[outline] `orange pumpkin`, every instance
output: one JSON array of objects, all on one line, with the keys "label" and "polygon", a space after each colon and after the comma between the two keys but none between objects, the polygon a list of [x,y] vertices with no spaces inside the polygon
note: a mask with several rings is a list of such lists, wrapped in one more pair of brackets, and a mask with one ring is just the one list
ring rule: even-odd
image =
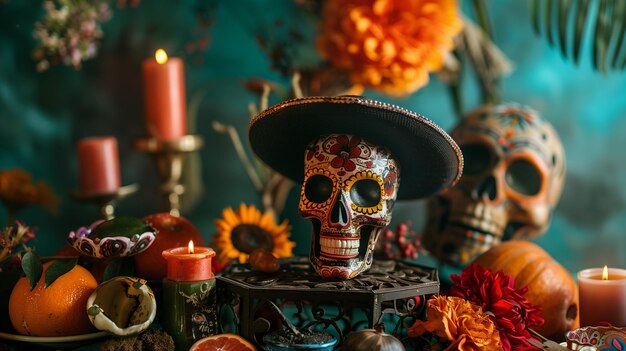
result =
[{"label": "orange pumpkin", "polygon": [[508,241],[493,248],[484,253],[474,261],[478,264],[495,272],[501,270],[515,278],[515,288],[529,287],[528,291],[524,296],[531,302],[542,307],[542,316],[546,322],[541,326],[535,328],[537,332],[552,340],[559,341],[563,339],[567,331],[572,330],[578,327],[578,292],[576,284],[571,274],[566,270],[545,251],[536,244],[526,241]]}]

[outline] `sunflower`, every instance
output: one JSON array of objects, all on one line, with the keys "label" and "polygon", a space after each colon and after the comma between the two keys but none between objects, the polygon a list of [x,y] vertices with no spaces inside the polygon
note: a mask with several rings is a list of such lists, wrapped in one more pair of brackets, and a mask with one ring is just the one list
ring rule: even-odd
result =
[{"label": "sunflower", "polygon": [[225,263],[237,259],[242,263],[247,262],[249,254],[256,249],[261,248],[271,252],[274,256],[279,258],[291,256],[295,243],[288,239],[291,228],[286,219],[279,225],[277,225],[274,216],[268,212],[262,214],[254,205],[247,206],[242,203],[237,211],[230,207],[224,209],[221,218],[215,220],[217,231],[213,245],[218,250],[218,262]]}]

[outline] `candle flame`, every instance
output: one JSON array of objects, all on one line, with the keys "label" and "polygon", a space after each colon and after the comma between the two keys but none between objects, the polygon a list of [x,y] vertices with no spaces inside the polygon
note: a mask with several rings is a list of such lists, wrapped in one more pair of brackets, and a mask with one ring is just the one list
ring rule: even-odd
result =
[{"label": "candle flame", "polygon": [[188,253],[193,254],[194,252],[194,245],[192,240],[190,240],[188,246]]},{"label": "candle flame", "polygon": [[606,264],[603,269],[602,278],[602,280],[608,280],[608,268]]},{"label": "candle flame", "polygon": [[168,60],[168,56],[165,50],[160,48],[161,49],[156,50],[155,54],[155,58],[158,64],[165,64]]}]

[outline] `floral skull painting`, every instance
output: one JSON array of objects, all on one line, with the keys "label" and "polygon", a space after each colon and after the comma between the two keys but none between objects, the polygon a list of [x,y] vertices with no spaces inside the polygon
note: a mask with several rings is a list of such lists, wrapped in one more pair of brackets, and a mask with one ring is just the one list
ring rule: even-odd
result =
[{"label": "floral skull painting", "polygon": [[552,210],[558,201],[563,187],[565,174],[565,157],[563,147],[555,130],[532,109],[516,104],[508,104],[492,107],[482,107],[466,116],[453,130],[451,134],[460,147],[465,159],[464,175],[455,187],[430,199],[428,209],[428,223],[424,233],[424,246],[439,260],[456,265],[466,264],[501,241],[531,239],[544,233],[548,227]]},{"label": "floral skull painting", "polygon": [[[392,209],[396,200],[425,198],[439,192],[457,182],[460,177],[463,163],[460,150],[452,138],[433,122],[418,114],[400,107],[357,96],[321,96],[288,100],[263,111],[252,119],[249,130],[250,145],[260,159],[285,176],[302,183],[299,211],[302,216],[312,221],[310,259],[313,269],[325,279],[351,279],[370,268],[376,241],[383,228],[390,223]],[[400,175],[404,183],[400,188]]]},{"label": "floral skull painting", "polygon": [[375,244],[382,229],[390,222],[392,209],[395,202],[399,181],[397,163],[389,152],[356,136],[333,134],[315,139],[308,147],[305,156],[305,176],[300,197],[299,212],[303,217],[311,219],[314,228],[311,240],[310,256],[313,267],[322,277],[346,279],[353,277],[366,270],[371,266]]}]

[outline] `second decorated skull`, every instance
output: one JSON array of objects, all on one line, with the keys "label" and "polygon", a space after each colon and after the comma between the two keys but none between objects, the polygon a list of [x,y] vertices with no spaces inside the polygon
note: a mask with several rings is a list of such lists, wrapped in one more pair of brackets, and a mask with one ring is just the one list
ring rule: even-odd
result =
[{"label": "second decorated skull", "polygon": [[389,224],[399,185],[399,173],[398,164],[389,151],[356,136],[341,134],[330,134],[316,139],[308,145],[305,155],[304,180],[300,196],[299,211],[302,216],[311,220],[313,225],[313,232],[311,240],[310,260],[317,273],[326,278],[349,279],[370,268],[373,258],[373,251],[379,235],[383,228]]},{"label": "second decorated skull", "polygon": [[487,105],[467,115],[453,130],[451,135],[461,148],[465,160],[464,175],[456,186],[430,199],[428,210],[428,221],[423,238],[425,248],[439,260],[456,265],[465,264],[502,241],[532,239],[544,233],[548,226],[552,210],[558,201],[563,187],[565,174],[565,156],[559,137],[551,125],[532,109],[516,104],[506,104],[493,107]]}]

